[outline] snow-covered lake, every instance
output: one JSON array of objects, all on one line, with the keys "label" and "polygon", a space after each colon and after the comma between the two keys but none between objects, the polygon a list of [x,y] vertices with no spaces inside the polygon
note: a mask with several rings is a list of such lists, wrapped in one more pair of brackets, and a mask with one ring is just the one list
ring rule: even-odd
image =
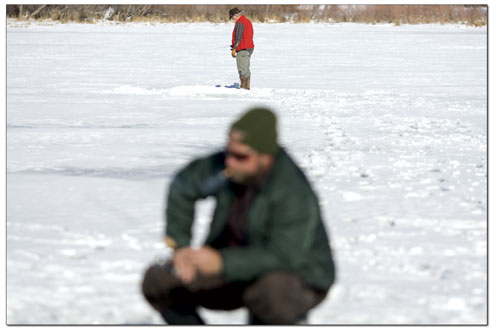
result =
[{"label": "snow-covered lake", "polygon": [[[486,231],[487,29],[452,25],[401,26],[348,24],[254,24],[256,49],[252,57],[252,89],[244,92],[233,88],[238,81],[235,63],[229,52],[232,24],[95,24],[30,24],[8,21],[7,35],[7,324],[163,324],[162,320],[143,299],[139,289],[143,271],[164,248],[162,239],[164,196],[173,172],[193,158],[213,152],[224,145],[228,125],[249,106],[267,104],[279,114],[281,142],[305,170],[320,198],[338,268],[338,280],[325,302],[309,314],[310,324],[486,324]],[[245,324],[245,309],[227,313],[203,310],[202,315],[212,324]],[[200,202],[195,241],[199,243],[214,203]]]}]

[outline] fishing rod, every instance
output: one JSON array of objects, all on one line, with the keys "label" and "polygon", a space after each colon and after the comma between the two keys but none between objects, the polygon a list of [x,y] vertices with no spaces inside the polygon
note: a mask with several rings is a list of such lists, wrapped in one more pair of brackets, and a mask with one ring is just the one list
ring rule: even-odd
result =
[{"label": "fishing rod", "polygon": [[[222,49],[227,47],[228,46],[226,46],[221,47],[213,48],[216,50]],[[233,46],[231,45],[229,45],[229,46],[232,50]]]}]

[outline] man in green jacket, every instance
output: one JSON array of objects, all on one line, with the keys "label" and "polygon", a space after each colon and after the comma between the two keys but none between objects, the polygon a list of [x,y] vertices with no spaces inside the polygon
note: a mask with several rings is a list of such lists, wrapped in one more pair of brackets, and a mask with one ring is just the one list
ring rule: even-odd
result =
[{"label": "man in green jacket", "polygon": [[[174,249],[172,260],[164,264],[151,266],[146,272],[142,286],[145,297],[169,324],[204,324],[195,308],[202,306],[209,309],[230,310],[245,307],[249,309],[249,324],[293,324],[303,322],[309,310],[323,301],[335,278],[335,272],[330,245],[322,219],[317,198],[304,174],[283,148],[278,145],[275,114],[264,108],[253,108],[231,125],[227,146],[225,150],[194,161],[178,172],[170,186],[167,202],[166,216],[167,220],[166,235],[167,244]],[[217,202],[209,232],[205,245],[200,248],[190,247],[195,201],[214,195]]]}]

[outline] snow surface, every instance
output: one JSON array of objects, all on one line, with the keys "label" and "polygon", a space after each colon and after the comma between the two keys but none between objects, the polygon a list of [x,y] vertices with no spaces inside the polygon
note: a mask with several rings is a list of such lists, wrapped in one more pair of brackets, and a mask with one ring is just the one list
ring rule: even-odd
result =
[{"label": "snow surface", "polygon": [[[310,324],[484,324],[486,320],[486,207],[487,29],[452,25],[428,25],[408,26],[345,24],[255,24],[255,51],[252,57],[252,91],[239,91],[235,62],[228,53],[232,24],[63,24],[8,22],[7,34],[7,324],[163,324],[161,319],[144,300],[140,292],[141,275],[156,256],[165,252],[162,239],[164,196],[173,172],[193,158],[213,152],[224,145],[228,125],[250,105],[269,105],[279,114],[281,141],[308,175],[318,193],[338,266],[338,280],[325,301],[309,314]],[[245,324],[246,309],[229,312],[201,310],[209,324]],[[211,200],[199,203],[194,243],[200,245],[214,204]]]}]

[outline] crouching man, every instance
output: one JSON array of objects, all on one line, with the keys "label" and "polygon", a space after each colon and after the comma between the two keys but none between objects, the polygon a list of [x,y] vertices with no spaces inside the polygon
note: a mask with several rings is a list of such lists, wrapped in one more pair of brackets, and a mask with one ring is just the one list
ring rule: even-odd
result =
[{"label": "crouching man", "polygon": [[[168,324],[200,325],[204,322],[197,312],[199,306],[209,309],[230,310],[245,307],[249,310],[249,324],[277,324],[286,325],[303,323],[309,311],[323,301],[334,281],[335,271],[329,242],[321,216],[317,198],[304,174],[277,141],[276,117],[270,110],[263,108],[253,108],[231,125],[225,150],[194,161],[178,172],[170,186],[167,202],[166,216],[167,220],[166,235],[167,242],[174,250],[172,260],[164,265],[153,265],[146,271],[142,285],[143,292],[147,300],[163,317]],[[209,232],[205,245],[197,249],[190,247],[191,229],[194,217],[195,201],[213,195],[217,202]]]}]

